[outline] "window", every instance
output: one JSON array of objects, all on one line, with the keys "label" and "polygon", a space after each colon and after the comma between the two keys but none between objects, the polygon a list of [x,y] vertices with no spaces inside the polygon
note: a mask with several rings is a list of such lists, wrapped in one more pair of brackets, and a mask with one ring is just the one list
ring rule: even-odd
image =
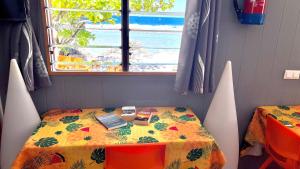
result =
[{"label": "window", "polygon": [[130,72],[159,72],[176,72],[182,31],[184,22],[185,0],[45,0],[44,4],[45,14],[45,20],[47,39],[47,47],[49,55],[48,59],[50,72]]}]

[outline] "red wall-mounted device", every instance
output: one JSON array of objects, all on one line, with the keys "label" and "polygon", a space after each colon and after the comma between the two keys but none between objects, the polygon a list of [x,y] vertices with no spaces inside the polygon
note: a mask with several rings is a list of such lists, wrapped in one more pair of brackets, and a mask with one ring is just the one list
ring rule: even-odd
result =
[{"label": "red wall-mounted device", "polygon": [[264,23],[265,17],[266,0],[245,0],[244,3],[244,8],[242,11],[239,7],[237,0],[233,0],[235,9],[236,12],[239,20],[242,24],[261,25]]}]

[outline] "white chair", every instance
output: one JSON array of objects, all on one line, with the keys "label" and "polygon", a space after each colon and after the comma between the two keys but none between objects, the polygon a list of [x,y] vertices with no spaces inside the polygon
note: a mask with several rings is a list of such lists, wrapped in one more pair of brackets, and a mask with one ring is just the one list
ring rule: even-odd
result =
[{"label": "white chair", "polygon": [[204,125],[211,134],[213,135],[221,149],[224,153],[226,159],[226,163],[224,169],[238,169],[239,149],[239,138],[237,118],[236,107],[234,95],[234,91],[233,82],[231,61],[228,61],[223,72],[222,76],[215,93],[204,121]]},{"label": "white chair", "polygon": [[41,121],[38,113],[36,109],[22,77],[20,70],[17,63],[15,59],[11,59],[10,66],[9,79],[5,111],[3,118],[3,125],[1,141],[1,169],[10,169],[12,164],[25,142],[35,129]]}]

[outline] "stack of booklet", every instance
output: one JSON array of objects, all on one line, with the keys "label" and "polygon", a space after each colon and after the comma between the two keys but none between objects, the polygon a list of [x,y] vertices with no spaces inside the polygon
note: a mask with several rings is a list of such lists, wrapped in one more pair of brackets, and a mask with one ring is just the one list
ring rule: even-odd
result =
[{"label": "stack of booklet", "polygon": [[123,106],[122,108],[122,112],[121,116],[124,120],[129,121],[135,120],[134,119],[136,116],[136,110],[135,106]]},{"label": "stack of booklet", "polygon": [[127,121],[132,121],[134,124],[139,125],[149,125],[151,119],[154,112],[157,112],[157,110],[152,108],[141,108],[137,110],[136,110],[135,106],[126,106],[122,107],[122,112],[121,117],[115,114],[97,115],[95,117],[98,121],[104,125],[108,130],[110,130],[118,128],[125,126],[127,126]]},{"label": "stack of booklet", "polygon": [[133,122],[134,124],[141,125],[149,125],[152,115],[152,112],[146,111],[140,111],[136,113],[136,116]]}]

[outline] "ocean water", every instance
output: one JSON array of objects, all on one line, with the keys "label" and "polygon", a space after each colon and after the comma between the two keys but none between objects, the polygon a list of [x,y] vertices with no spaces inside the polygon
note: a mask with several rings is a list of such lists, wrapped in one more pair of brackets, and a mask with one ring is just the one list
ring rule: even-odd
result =
[{"label": "ocean water", "polygon": [[[176,71],[176,66],[178,62],[179,49],[181,41],[181,37],[184,21],[183,17],[150,16],[149,16],[130,16],[130,29],[132,29],[129,34],[131,51],[130,61],[133,68],[135,64],[140,66],[151,65],[156,65],[155,70],[165,69],[162,65],[169,67],[172,65],[172,71]],[[119,29],[121,28],[120,21],[120,17],[114,17],[116,23],[113,25],[107,23],[103,24],[97,24],[87,23],[86,28],[94,34],[96,38],[90,42],[90,45],[97,46],[105,46],[108,48],[86,48],[82,49],[82,52],[93,59],[97,58],[101,63],[109,65],[116,65],[121,63],[121,34],[120,30],[101,30],[101,28],[112,28]],[[145,30],[172,30],[178,32],[156,32],[142,31]],[[96,31],[95,28],[99,28]],[[141,69],[140,67],[135,69]]]}]

